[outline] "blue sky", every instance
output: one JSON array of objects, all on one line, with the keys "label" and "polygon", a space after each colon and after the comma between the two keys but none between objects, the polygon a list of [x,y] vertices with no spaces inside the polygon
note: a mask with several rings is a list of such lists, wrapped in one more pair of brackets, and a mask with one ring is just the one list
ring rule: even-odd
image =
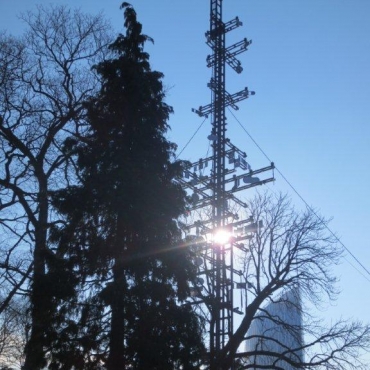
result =
[{"label": "blue sky", "polygon": [[[370,270],[370,250],[367,232],[370,228],[370,198],[368,194],[370,179],[368,165],[370,153],[370,0],[224,0],[224,21],[238,16],[244,25],[228,35],[228,45],[246,37],[253,41],[248,51],[240,56],[245,71],[239,75],[227,70],[227,90],[232,94],[247,86],[257,94],[239,105],[240,109],[234,113],[263,150],[306,201],[324,216],[333,219],[330,226],[346,247]],[[210,52],[206,44],[204,34],[209,28],[209,0],[131,0],[146,33],[154,39],[156,44],[148,46],[153,68],[165,73],[165,84],[168,89],[168,101],[176,110],[170,121],[172,128],[170,138],[182,149],[202,122],[190,109],[210,103],[210,93],[206,86],[212,72],[206,67],[205,58]],[[322,312],[328,318],[340,315],[370,322],[368,311],[370,304],[370,275],[365,279],[348,261],[361,270],[355,261],[349,256],[336,271],[340,276],[342,293],[335,307]],[[117,31],[122,32],[122,13],[119,9],[120,1],[58,0],[54,4],[66,4],[94,14],[102,10]],[[47,4],[51,1],[17,0],[12,2],[0,0],[0,28],[7,29],[9,33],[20,33],[22,25],[16,15],[21,11],[32,9],[36,3]],[[253,168],[265,167],[269,162],[229,114],[228,136],[234,144],[246,152]],[[196,160],[205,155],[208,147],[207,137],[211,129],[208,120],[182,154],[183,159]],[[274,191],[290,192],[298,208],[305,206],[277,172],[276,184],[268,186]]]}]

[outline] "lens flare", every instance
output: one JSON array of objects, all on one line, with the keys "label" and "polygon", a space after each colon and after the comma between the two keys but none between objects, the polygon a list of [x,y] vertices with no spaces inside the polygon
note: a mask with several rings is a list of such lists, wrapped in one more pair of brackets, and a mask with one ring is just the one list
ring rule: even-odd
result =
[{"label": "lens flare", "polygon": [[218,230],[214,235],[214,242],[218,244],[226,244],[230,241],[231,237],[231,232],[226,230]]}]

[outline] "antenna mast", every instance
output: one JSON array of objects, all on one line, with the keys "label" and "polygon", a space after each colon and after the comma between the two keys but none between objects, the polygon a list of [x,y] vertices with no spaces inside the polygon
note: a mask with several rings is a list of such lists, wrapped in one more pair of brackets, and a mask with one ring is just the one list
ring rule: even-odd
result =
[{"label": "antenna mast", "polygon": [[[213,54],[207,56],[207,66],[212,68],[212,76],[208,86],[213,94],[211,103],[192,110],[202,117],[211,117],[212,130],[208,138],[212,143],[212,156],[200,159],[191,165],[185,172],[182,184],[191,193],[192,205],[184,226],[188,240],[193,246],[196,256],[193,261],[199,268],[198,279],[192,290],[192,304],[197,304],[199,308],[208,319],[209,327],[209,370],[218,370],[222,368],[223,349],[234,332],[234,314],[244,314],[234,303],[234,289],[246,289],[246,282],[241,271],[234,267],[234,253],[247,253],[247,249],[242,242],[250,238],[252,231],[262,225],[256,225],[251,217],[239,221],[239,212],[234,212],[235,209],[246,209],[247,205],[235,196],[236,192],[273,181],[273,176],[262,181],[254,175],[274,169],[273,163],[267,167],[254,171],[246,160],[247,155],[231,143],[226,136],[226,107],[238,109],[236,104],[255,93],[247,88],[230,95],[226,90],[226,64],[239,74],[243,71],[240,61],[235,57],[246,50],[251,43],[246,38],[226,48],[226,34],[242,25],[238,17],[225,23],[222,19],[222,0],[210,0],[210,28],[206,35],[206,42]],[[228,236],[223,240],[217,237],[221,235]],[[211,166],[206,175],[209,162]],[[229,170],[226,162],[232,166]],[[240,282],[234,281],[236,276]]]}]

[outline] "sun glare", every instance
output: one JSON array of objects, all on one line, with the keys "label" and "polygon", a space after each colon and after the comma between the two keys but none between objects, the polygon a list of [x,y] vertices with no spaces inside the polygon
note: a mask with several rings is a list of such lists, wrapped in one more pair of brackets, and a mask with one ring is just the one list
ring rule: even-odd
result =
[{"label": "sun glare", "polygon": [[214,235],[214,242],[218,244],[225,244],[229,242],[231,237],[231,232],[226,230],[218,230]]}]

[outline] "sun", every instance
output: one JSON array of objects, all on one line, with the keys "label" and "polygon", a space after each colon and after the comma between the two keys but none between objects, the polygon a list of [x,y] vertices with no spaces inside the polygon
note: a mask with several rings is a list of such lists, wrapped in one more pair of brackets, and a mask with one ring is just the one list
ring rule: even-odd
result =
[{"label": "sun", "polygon": [[232,235],[230,231],[222,229],[221,229],[217,231],[216,232],[214,235],[214,242],[221,245],[226,244],[230,241]]}]

